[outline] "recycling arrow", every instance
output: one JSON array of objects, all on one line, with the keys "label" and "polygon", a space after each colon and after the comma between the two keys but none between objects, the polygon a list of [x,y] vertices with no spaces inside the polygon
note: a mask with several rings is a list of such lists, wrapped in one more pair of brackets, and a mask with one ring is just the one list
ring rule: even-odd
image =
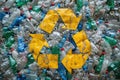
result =
[{"label": "recycling arrow", "polygon": [[41,54],[39,53],[43,46],[49,47],[47,42],[44,38],[44,35],[42,34],[30,34],[30,35],[32,38],[31,43],[30,41],[29,48],[30,52],[34,51],[32,52],[34,52],[33,56],[36,61],[37,61],[39,66],[42,68],[58,68],[58,55],[56,54]]},{"label": "recycling arrow", "polygon": [[70,50],[64,58],[63,57],[62,63],[69,72],[72,73],[72,69],[77,69],[82,68],[82,67],[86,61],[89,56],[88,54],[82,55],[84,54],[72,54],[72,50]]},{"label": "recycling arrow", "polygon": [[72,10],[67,8],[65,8],[63,9],[49,10],[46,15],[44,19],[40,24],[41,25],[39,25],[41,29],[49,33],[51,33],[53,30],[57,22],[60,18],[62,19],[65,25],[65,27],[63,28],[71,30],[76,30],[76,29],[78,25],[80,20],[81,20],[82,16],[81,14],[79,17],[76,17]]},{"label": "recycling arrow", "polygon": [[38,65],[42,68],[50,68],[57,69],[58,67],[58,55],[56,54],[40,54],[37,59]]},{"label": "recycling arrow", "polygon": [[32,52],[33,50],[34,54],[33,56],[34,58],[35,60],[39,54],[39,53],[43,46],[44,46],[48,47],[48,43],[47,42],[44,38],[44,35],[42,34],[31,34],[29,35],[33,38],[32,39],[30,42],[29,47],[29,51]]},{"label": "recycling arrow", "polygon": [[[62,62],[63,64],[70,73],[72,73],[72,69],[77,69],[82,67],[88,58],[90,54],[91,48],[90,42],[87,37],[86,33],[82,30],[83,31],[78,32],[74,35],[72,37],[76,44],[80,52],[80,54],[72,54],[72,50],[69,51],[67,55],[63,58]],[[67,8],[65,8],[63,9],[49,10],[43,21],[41,22],[39,27],[43,30],[49,33],[51,33],[53,30],[58,20],[61,19],[63,20],[65,27],[63,28],[71,30],[76,30],[77,27],[80,20],[81,20],[82,16],[81,14],[79,17],[76,17],[72,10]],[[42,68],[56,68],[54,69],[58,68],[58,54],[41,54],[39,53],[43,46],[49,47],[49,46],[46,40],[45,39],[43,34],[30,34],[32,38],[32,40],[30,42],[29,47],[29,51],[32,52],[32,51],[34,52],[33,56],[36,61],[37,61],[39,66]]]},{"label": "recycling arrow", "polygon": [[91,51],[91,45],[89,40],[88,39],[86,34],[84,30],[83,30],[79,32],[78,32],[74,35],[72,36],[76,44],[79,49],[80,52],[83,53],[90,53]]},{"label": "recycling arrow", "polygon": [[91,48],[90,42],[87,38],[87,35],[86,34],[83,30],[79,32],[72,36],[81,54],[72,54],[72,50],[69,51],[67,55],[66,55],[62,61],[63,64],[67,70],[71,73],[72,73],[72,69],[78,69],[82,67],[88,58],[90,54]]}]

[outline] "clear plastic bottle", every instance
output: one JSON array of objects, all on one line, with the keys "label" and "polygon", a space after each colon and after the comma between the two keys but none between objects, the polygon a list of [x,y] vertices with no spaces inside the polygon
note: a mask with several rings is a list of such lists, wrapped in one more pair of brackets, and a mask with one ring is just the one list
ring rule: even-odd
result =
[{"label": "clear plastic bottle", "polygon": [[5,72],[9,67],[9,61],[7,60],[8,61],[4,61],[0,66],[0,68],[1,72]]},{"label": "clear plastic bottle", "polygon": [[61,48],[60,57],[61,62],[64,57],[65,57],[66,53],[64,49],[65,48]]},{"label": "clear plastic bottle", "polygon": [[99,51],[97,47],[96,47],[94,43],[91,42],[92,49],[92,53],[98,53]]},{"label": "clear plastic bottle", "polygon": [[15,18],[20,16],[20,10],[16,8],[14,8],[9,18],[8,17],[8,22],[10,25]]},{"label": "clear plastic bottle", "polygon": [[9,0],[5,3],[5,7],[10,8],[12,5],[13,7],[13,5],[15,1],[16,0]]},{"label": "clear plastic bottle", "polygon": [[37,4],[39,0],[32,0],[32,2],[28,2],[28,5],[34,6],[37,5]]},{"label": "clear plastic bottle", "polygon": [[18,58],[18,54],[19,55],[17,51],[13,48],[12,47],[11,52],[13,57],[17,62]]},{"label": "clear plastic bottle", "polygon": [[64,43],[63,47],[65,51],[66,52],[67,52],[71,49],[75,49],[74,48],[73,44],[68,41],[65,41],[65,45]]},{"label": "clear plastic bottle", "polygon": [[2,24],[4,24],[4,26],[9,26],[7,19],[8,20],[9,19],[9,15],[7,13],[7,16],[6,14],[2,20]]},{"label": "clear plastic bottle", "polygon": [[33,18],[39,22],[41,17],[40,13],[42,12],[40,12],[38,13],[34,11],[32,11],[30,12]]},{"label": "clear plastic bottle", "polygon": [[23,7],[22,5],[22,10],[23,10],[25,15],[29,18],[31,18],[32,17],[30,11],[29,13],[28,7],[24,5]]},{"label": "clear plastic bottle", "polygon": [[107,54],[111,55],[112,54],[112,50],[110,44],[103,39],[102,38],[101,45]]},{"label": "clear plastic bottle", "polygon": [[15,76],[14,75],[11,69],[9,67],[8,71],[7,69],[3,75],[5,79],[11,79]]}]

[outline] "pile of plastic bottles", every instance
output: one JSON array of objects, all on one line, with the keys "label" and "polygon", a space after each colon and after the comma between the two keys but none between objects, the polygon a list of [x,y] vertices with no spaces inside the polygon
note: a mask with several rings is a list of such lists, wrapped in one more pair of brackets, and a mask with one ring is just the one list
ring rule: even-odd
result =
[{"label": "pile of plastic bottles", "polygon": [[[0,0],[0,80],[120,80],[120,1],[118,0]],[[83,66],[79,69],[73,69],[72,73],[69,73],[69,72],[64,66],[61,62],[62,60],[70,49],[72,49],[72,51],[76,53],[81,54],[76,44],[72,37],[73,35],[81,30],[85,31],[89,40],[91,44],[91,53],[89,57]],[[64,21],[63,23],[60,19],[56,24],[54,29],[51,34],[46,33],[46,32],[39,28],[39,25],[43,20],[49,10],[54,10],[60,8],[68,8],[73,10],[75,15],[78,16],[82,14],[82,19],[79,23],[76,30],[67,30],[62,28],[64,25]],[[40,34],[38,33],[43,34],[48,43],[50,47],[49,48],[44,46],[41,51],[38,52],[41,54],[45,54],[49,53],[54,54],[58,53],[58,67],[57,69],[45,68],[41,68],[37,63],[33,56],[34,53],[29,51],[29,45],[31,38],[30,34]]]}]

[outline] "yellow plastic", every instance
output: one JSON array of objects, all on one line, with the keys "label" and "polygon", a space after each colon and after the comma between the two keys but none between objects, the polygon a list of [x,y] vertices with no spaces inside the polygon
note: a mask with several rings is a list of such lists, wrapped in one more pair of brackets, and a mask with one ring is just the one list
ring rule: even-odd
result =
[{"label": "yellow plastic", "polygon": [[87,35],[86,34],[83,30],[79,32],[74,35],[73,34],[73,38],[76,44],[80,51],[80,52],[85,53],[87,53],[91,51],[91,47],[90,42],[87,38]]},{"label": "yellow plastic", "polygon": [[83,30],[79,32],[72,36],[77,46],[81,53],[82,54],[72,54],[72,50],[68,51],[68,54],[63,58],[62,63],[69,72],[72,73],[72,69],[77,69],[82,68],[82,67],[85,63],[89,56],[91,51],[91,47],[90,42],[87,38],[87,35],[86,34]]},{"label": "yellow plastic", "polygon": [[57,69],[58,67],[58,55],[56,54],[40,54],[38,57],[38,65],[42,68],[50,68]]},{"label": "yellow plastic", "polygon": [[71,68],[74,69],[78,69],[82,67],[83,63],[83,61],[82,54],[71,54],[73,55],[71,59]]},{"label": "yellow plastic", "polygon": [[73,52],[70,50],[67,55],[63,58],[62,63],[69,72],[72,73],[72,69],[78,69],[82,67],[85,62],[85,59],[84,59],[82,54],[70,54]]},{"label": "yellow plastic", "polygon": [[62,9],[50,10],[49,10],[44,19],[40,24],[41,25],[39,25],[41,29],[49,33],[51,33],[53,30],[59,18],[60,20],[60,17],[63,21],[65,25],[64,28],[64,29],[75,30],[76,30],[76,29],[78,25],[80,20],[81,20],[82,16],[81,14],[79,17],[76,17],[72,10],[67,8],[60,8]]},{"label": "yellow plastic", "polygon": [[[50,10],[49,10],[44,19],[40,24],[39,27],[43,30],[49,33],[51,33],[53,30],[56,24],[59,19],[62,19],[65,25],[61,28],[72,30],[76,30],[77,27],[82,17],[82,15],[81,15],[78,17],[76,17],[72,10],[67,8],[60,8],[62,9]],[[84,53],[82,54],[72,54],[72,50],[71,48],[69,52],[68,50],[68,54],[63,58],[62,63],[69,72],[72,73],[72,69],[77,69],[82,67],[88,58],[90,54],[91,48],[91,46],[89,40],[88,41],[87,36],[86,34],[83,30],[79,32],[74,35],[73,34],[73,38],[75,42],[81,53]],[[36,61],[37,61],[39,66],[42,68],[50,68],[57,69],[58,67],[58,54],[41,54],[39,53],[43,46],[49,47],[48,43],[47,42],[44,38],[44,35],[42,34],[30,34],[32,38],[31,42],[30,40],[29,48],[30,52],[34,52],[33,56]]]},{"label": "yellow plastic", "polygon": [[51,33],[53,30],[59,18],[59,15],[53,10],[49,10],[44,19],[40,24],[40,28],[45,31],[49,33]]},{"label": "yellow plastic", "polygon": [[65,28],[71,30],[76,30],[77,27],[82,17],[82,15],[81,15],[78,17],[76,17],[76,16],[72,10],[67,8],[60,8],[62,9],[58,9],[55,11],[59,14],[63,21],[65,25],[64,29]]},{"label": "yellow plastic", "polygon": [[33,56],[35,60],[39,54],[39,53],[43,46],[49,47],[49,45],[48,45],[46,40],[44,38],[43,34],[31,34],[29,35],[33,38],[32,39],[30,42],[29,47],[29,51],[32,52],[33,51],[34,53]]},{"label": "yellow plastic", "polygon": [[67,55],[63,58],[62,63],[68,71],[70,73],[72,73],[71,62],[71,57],[73,56]]}]

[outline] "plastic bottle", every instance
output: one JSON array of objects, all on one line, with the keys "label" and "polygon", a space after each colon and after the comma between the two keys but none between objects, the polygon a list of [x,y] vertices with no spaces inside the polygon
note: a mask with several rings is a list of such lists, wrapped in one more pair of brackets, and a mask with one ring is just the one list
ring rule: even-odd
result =
[{"label": "plastic bottle", "polygon": [[9,37],[7,41],[5,43],[6,47],[10,48],[13,44],[14,44],[15,40],[12,36],[10,37]]},{"label": "plastic bottle", "polygon": [[107,54],[104,52],[101,53],[105,54],[104,57],[103,65],[102,66],[101,73],[105,73],[107,69],[107,68],[112,62],[112,60],[110,54]]},{"label": "plastic bottle", "polygon": [[14,33],[13,31],[3,31],[3,35],[1,36],[6,39],[7,39],[15,34]]},{"label": "plastic bottle", "polygon": [[4,26],[8,26],[9,25],[7,21],[9,17],[9,15],[7,13],[2,19],[2,24],[4,24]]},{"label": "plastic bottle", "polygon": [[16,71],[16,64],[17,64],[15,60],[10,53],[8,57],[10,65],[10,66],[15,74]]},{"label": "plastic bottle", "polygon": [[22,10],[23,10],[25,15],[27,18],[31,18],[32,17],[29,11],[27,6],[23,5],[25,6],[22,6]]},{"label": "plastic bottle", "polygon": [[31,1],[29,0],[16,0],[16,6],[19,7],[23,6],[23,5],[27,4],[27,2]]},{"label": "plastic bottle", "polygon": [[88,17],[87,28],[88,30],[92,29],[96,30],[97,28],[96,23],[93,19],[89,18]]},{"label": "plastic bottle", "polygon": [[77,5],[77,11],[81,11],[80,10],[83,6],[83,0],[78,0],[76,1]]},{"label": "plastic bottle", "polygon": [[41,10],[41,6],[34,6],[32,10],[37,13],[39,13]]},{"label": "plastic bottle", "polygon": [[27,67],[32,63],[34,62],[34,59],[31,53],[28,53],[27,57],[27,61],[26,66]]},{"label": "plastic bottle", "polygon": [[96,73],[100,73],[100,71],[101,71],[104,59],[104,55],[102,55],[99,59],[99,64],[96,66],[95,71]]},{"label": "plastic bottle", "polygon": [[74,49],[73,43],[72,45],[69,41],[65,41],[65,43],[63,47],[65,51],[66,52],[67,52],[71,49]]},{"label": "plastic bottle", "polygon": [[64,49],[65,48],[61,48],[60,57],[61,62],[64,57],[65,57],[66,53]]},{"label": "plastic bottle", "polygon": [[10,8],[12,5],[13,7],[13,5],[15,1],[16,0],[10,0],[5,3],[5,7]]},{"label": "plastic bottle", "polygon": [[104,49],[106,53],[110,55],[112,54],[112,50],[110,44],[103,39],[102,38],[101,45],[102,49],[103,47],[103,51]]},{"label": "plastic bottle", "polygon": [[120,79],[120,75],[119,77],[120,73],[119,71],[120,67],[120,62],[118,61],[116,61],[112,63],[108,66],[108,72],[113,71],[115,75],[116,79]]},{"label": "plastic bottle", "polygon": [[11,69],[9,67],[8,71],[7,69],[3,75],[4,78],[7,79],[11,78],[11,80],[14,76],[14,75]]},{"label": "plastic bottle", "polygon": [[18,52],[24,52],[26,47],[25,43],[24,42],[24,38],[22,36],[18,36],[18,50],[17,48]]},{"label": "plastic bottle", "polygon": [[20,16],[20,10],[16,8],[14,8],[13,11],[8,19],[8,22],[10,25],[15,18]]},{"label": "plastic bottle", "polygon": [[61,48],[62,48],[67,38],[67,36],[65,34],[61,40],[58,45],[60,49]]},{"label": "plastic bottle", "polygon": [[22,21],[23,20],[27,17],[24,15],[19,17],[18,17],[14,19],[12,23],[9,27],[9,29],[11,29],[15,27],[15,26],[19,26]]},{"label": "plastic bottle", "polygon": [[37,4],[39,0],[33,0],[32,2],[28,2],[29,5],[33,6],[37,5]]},{"label": "plastic bottle", "polygon": [[18,59],[18,55],[19,55],[17,51],[13,48],[11,48],[11,53],[13,58],[17,61]]},{"label": "plastic bottle", "polygon": [[112,46],[116,45],[117,44],[117,40],[116,40],[113,38],[107,36],[103,36],[103,37],[105,40],[106,41]]},{"label": "plastic bottle", "polygon": [[8,61],[4,61],[0,66],[0,68],[1,72],[5,72],[9,67],[9,61],[7,60]]},{"label": "plastic bottle", "polygon": [[40,16],[41,12],[38,12],[38,13],[34,11],[32,11],[30,12],[32,16],[35,20],[39,22],[41,17],[41,14]]},{"label": "plastic bottle", "polygon": [[60,62],[59,65],[58,71],[62,79],[63,80],[67,80],[66,75],[66,71],[64,67]]},{"label": "plastic bottle", "polygon": [[94,43],[91,42],[92,50],[93,54],[95,51],[95,53],[99,52],[98,48],[96,47]]},{"label": "plastic bottle", "polygon": [[107,2],[107,4],[110,8],[114,8],[114,0],[107,0],[106,4]]},{"label": "plastic bottle", "polygon": [[2,21],[2,20],[6,14],[4,12],[0,12],[0,21]]}]

